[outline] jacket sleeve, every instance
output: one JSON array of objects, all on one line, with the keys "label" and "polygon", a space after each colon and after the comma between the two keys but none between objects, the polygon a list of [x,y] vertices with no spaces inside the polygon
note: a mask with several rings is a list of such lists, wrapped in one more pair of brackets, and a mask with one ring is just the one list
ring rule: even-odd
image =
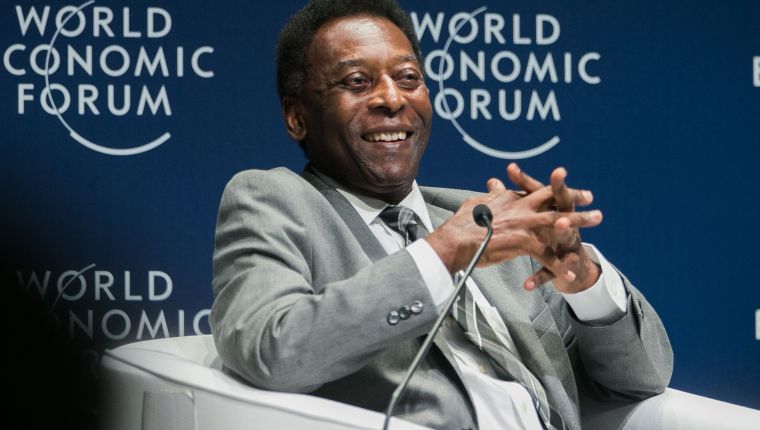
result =
[{"label": "jacket sleeve", "polygon": [[[673,368],[673,354],[667,334],[660,318],[646,299],[619,270],[615,269],[622,279],[629,296],[626,314],[613,323],[603,326],[590,325],[577,319],[569,305],[550,283],[543,285],[541,290],[550,309],[570,359],[577,385],[586,395],[601,400],[638,400],[662,393],[669,384]],[[457,210],[463,200],[475,194],[466,191],[434,188],[424,188],[426,199],[452,211]],[[532,272],[539,270],[541,265],[529,257]]]},{"label": "jacket sleeve", "polygon": [[635,288],[625,276],[615,269],[621,277],[628,296],[627,313],[616,321],[605,325],[592,325],[578,320],[570,307],[558,293],[553,294],[554,306],[562,306],[562,310],[556,313],[566,321],[557,321],[558,326],[570,326],[571,339],[567,344],[568,352],[573,363],[579,388],[587,395],[595,399],[628,401],[644,399],[663,392],[670,382],[673,366],[673,354],[667,334],[660,318],[641,292]]},{"label": "jacket sleeve", "polygon": [[[337,217],[328,202],[303,179],[288,171],[249,171],[239,174],[228,183],[221,200],[215,235],[213,291],[214,297],[210,320],[217,348],[226,366],[256,386],[280,391],[309,392],[328,382],[355,372],[363,367],[380,351],[396,342],[423,334],[435,318],[434,306],[417,268],[407,251],[402,251],[371,263],[345,225],[335,221]],[[426,311],[393,326],[386,321],[389,311],[420,299]]]}]

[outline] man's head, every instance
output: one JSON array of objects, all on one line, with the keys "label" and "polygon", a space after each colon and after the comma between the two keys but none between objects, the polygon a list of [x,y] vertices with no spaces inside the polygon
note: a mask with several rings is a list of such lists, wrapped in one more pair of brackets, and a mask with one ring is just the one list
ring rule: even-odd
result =
[{"label": "man's head", "polygon": [[292,18],[281,34],[278,50],[278,86],[289,135],[303,146],[309,159],[317,168],[353,191],[391,201],[397,201],[404,197],[410,190],[429,136],[432,113],[428,92],[423,80],[420,52],[409,19],[393,1],[372,1],[328,0],[313,1]]},{"label": "man's head", "polygon": [[318,29],[326,22],[340,17],[364,14],[383,17],[394,23],[405,34],[411,45],[418,62],[422,65],[422,55],[410,18],[399,6],[394,0],[313,0],[292,17],[281,31],[277,51],[277,74],[278,92],[281,99],[290,96],[300,96],[306,81],[307,64],[306,53]]}]

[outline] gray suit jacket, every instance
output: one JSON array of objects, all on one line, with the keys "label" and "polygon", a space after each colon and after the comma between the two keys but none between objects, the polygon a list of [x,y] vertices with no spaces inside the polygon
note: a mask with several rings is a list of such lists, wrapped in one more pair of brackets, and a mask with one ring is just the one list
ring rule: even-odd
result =
[{"label": "gray suit jacket", "polygon": [[[257,387],[283,391],[311,393],[383,412],[392,392],[415,353],[420,340],[436,318],[433,301],[412,258],[405,250],[388,256],[356,212],[338,192],[306,171],[303,177],[283,168],[266,171],[241,171],[227,185],[220,204],[215,240],[213,289],[215,298],[210,318],[217,349],[227,367]],[[544,386],[548,397],[570,428],[580,429],[579,390],[598,399],[641,399],[664,391],[672,371],[672,351],[660,319],[642,295],[623,277],[630,296],[628,314],[613,324],[597,328],[577,321],[560,294],[548,284],[529,294],[521,288],[523,279],[538,268],[529,258],[518,258],[474,272],[473,278],[506,323],[525,364]],[[438,347],[415,375],[396,415],[435,428],[468,428],[477,426],[474,410],[444,342],[437,342]],[[445,221],[472,192],[422,187],[434,227]],[[417,300],[424,304],[423,312],[393,326],[387,322],[387,313]]]}]

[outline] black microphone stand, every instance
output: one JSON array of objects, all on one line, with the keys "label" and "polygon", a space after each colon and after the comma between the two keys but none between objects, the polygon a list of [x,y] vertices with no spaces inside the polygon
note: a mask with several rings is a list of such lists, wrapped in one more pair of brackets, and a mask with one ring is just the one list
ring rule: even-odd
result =
[{"label": "black microphone stand", "polygon": [[452,308],[465,282],[472,272],[490,240],[493,233],[493,229],[491,224],[492,214],[489,208],[486,205],[480,204],[473,209],[473,218],[477,224],[487,228],[487,233],[476,253],[473,257],[445,306],[434,323],[433,327],[425,339],[408,370],[403,380],[394,391],[387,409],[383,426],[383,430],[387,430],[390,419],[397,404],[404,392],[413,374],[416,370],[420,363],[427,354],[440,327]]}]

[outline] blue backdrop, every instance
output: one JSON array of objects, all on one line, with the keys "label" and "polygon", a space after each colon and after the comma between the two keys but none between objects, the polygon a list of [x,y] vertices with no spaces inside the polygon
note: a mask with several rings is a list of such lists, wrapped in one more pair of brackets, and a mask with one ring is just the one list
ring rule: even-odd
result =
[{"label": "blue backdrop", "polygon": [[[676,354],[673,387],[760,409],[760,290],[755,286],[756,251],[760,236],[755,217],[759,211],[757,171],[760,137],[760,3],[750,0],[637,2],[639,1],[402,1],[414,18],[426,61],[427,81],[436,109],[432,138],[418,180],[427,185],[482,189],[489,176],[503,177],[508,158],[520,158],[523,169],[545,179],[554,166],[567,166],[570,184],[595,191],[595,205],[606,213],[603,225],[583,233],[647,295],[665,322]],[[4,124],[0,159],[3,262],[16,285],[42,300],[60,332],[95,351],[140,339],[208,331],[207,311],[211,303],[211,259],[217,203],[227,181],[237,170],[285,166],[298,171],[306,162],[299,148],[284,133],[275,87],[274,53],[278,29],[301,4],[286,2],[129,1],[99,0],[65,7],[59,2],[6,2],[0,7],[3,66],[0,72],[0,116]]]}]

